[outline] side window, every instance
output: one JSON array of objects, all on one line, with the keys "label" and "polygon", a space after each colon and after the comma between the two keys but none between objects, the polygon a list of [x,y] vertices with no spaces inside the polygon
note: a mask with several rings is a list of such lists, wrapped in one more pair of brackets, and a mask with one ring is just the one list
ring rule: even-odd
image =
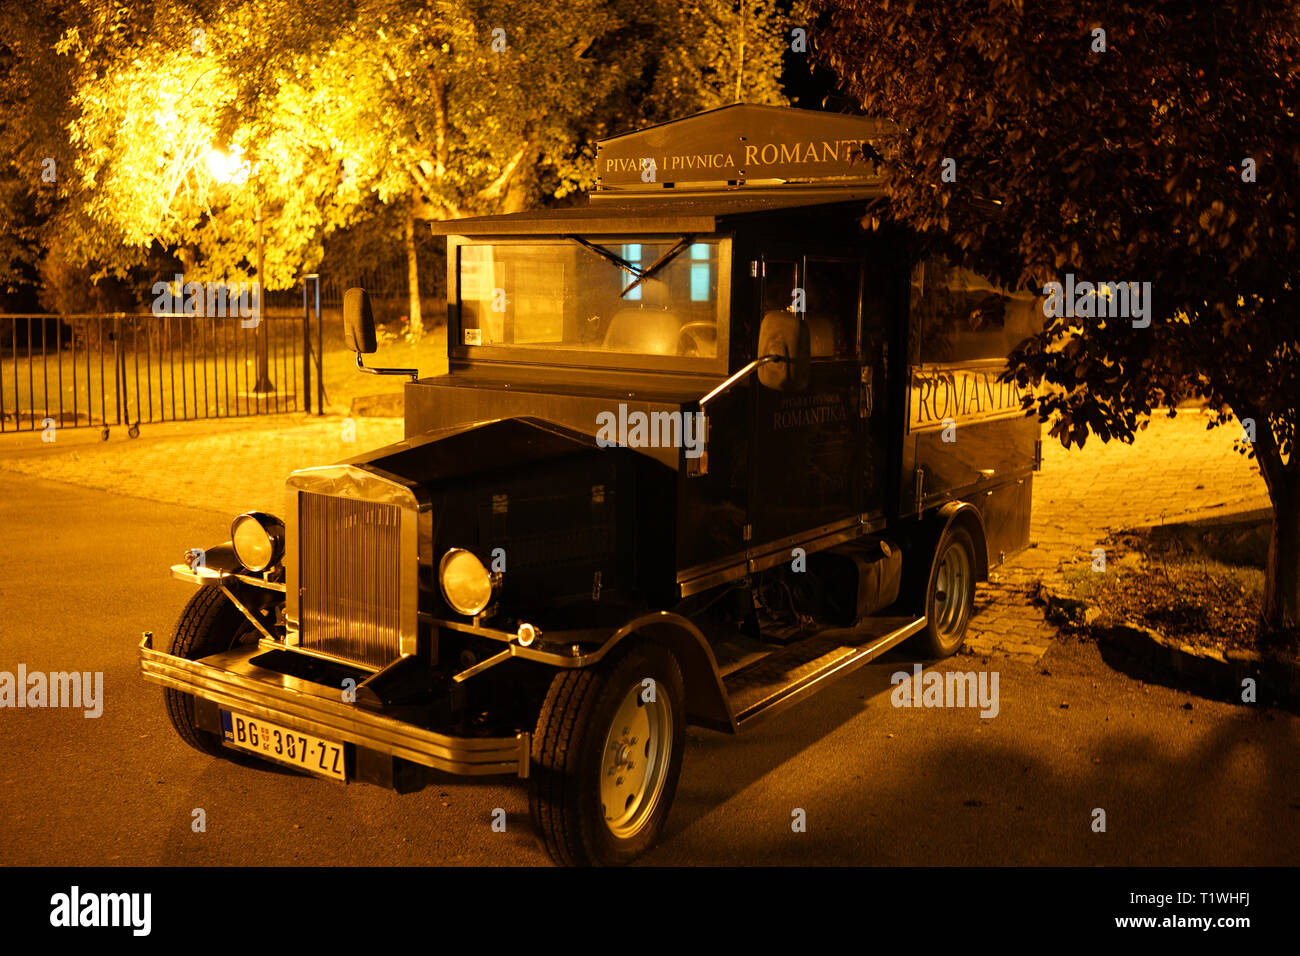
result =
[{"label": "side window", "polygon": [[810,324],[812,358],[855,359],[858,353],[857,331],[862,290],[862,269],[860,261],[823,259],[808,257],[805,269],[805,291],[806,321]]},{"label": "side window", "polygon": [[763,316],[772,311],[790,311],[795,303],[795,290],[798,286],[797,264],[792,261],[768,259],[764,262],[763,298]]},{"label": "side window", "polygon": [[919,343],[919,355],[912,359],[925,364],[936,364],[1001,359],[1015,346],[1041,329],[1042,315],[1033,293],[1010,293],[969,269],[954,266],[940,257],[932,257],[915,265],[911,279],[911,318],[914,342]]}]

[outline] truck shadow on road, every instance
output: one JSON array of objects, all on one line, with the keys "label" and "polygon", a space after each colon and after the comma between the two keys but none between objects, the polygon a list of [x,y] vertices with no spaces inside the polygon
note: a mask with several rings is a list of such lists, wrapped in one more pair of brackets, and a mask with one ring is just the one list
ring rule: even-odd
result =
[{"label": "truck shadow on road", "polygon": [[[739,865],[1291,865],[1300,822],[1297,747],[1300,725],[1287,713],[1198,704],[1189,712],[1181,695],[1154,687],[1137,712],[1130,696],[1063,707],[1035,666],[1002,664],[1002,717],[981,722],[972,711],[893,709],[889,675],[910,668],[910,659],[873,664],[802,705],[735,739],[693,733],[676,802],[662,844],[645,859],[651,864],[713,863]],[[792,830],[792,811],[805,809],[806,833]],[[959,658],[939,666],[963,670],[973,658]]]}]

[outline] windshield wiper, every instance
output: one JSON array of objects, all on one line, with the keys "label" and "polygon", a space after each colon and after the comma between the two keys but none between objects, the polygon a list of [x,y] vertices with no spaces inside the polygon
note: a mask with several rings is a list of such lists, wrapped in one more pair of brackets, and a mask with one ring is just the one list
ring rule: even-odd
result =
[{"label": "windshield wiper", "polygon": [[567,238],[577,243],[594,254],[614,264],[634,277],[638,277],[642,274],[638,268],[614,253],[605,248],[574,235],[568,235]]},{"label": "windshield wiper", "polygon": [[695,235],[682,236],[674,246],[663,254],[648,267],[641,269],[609,250],[576,235],[569,235],[568,238],[584,247],[589,251],[612,263],[633,277],[633,281],[620,293],[620,297],[626,296],[630,291],[654,275],[670,262],[694,241]]},{"label": "windshield wiper", "polygon": [[679,254],[693,242],[694,235],[681,237],[676,245],[667,251],[635,278],[633,282],[622,291],[621,298],[641,283],[650,278]]}]

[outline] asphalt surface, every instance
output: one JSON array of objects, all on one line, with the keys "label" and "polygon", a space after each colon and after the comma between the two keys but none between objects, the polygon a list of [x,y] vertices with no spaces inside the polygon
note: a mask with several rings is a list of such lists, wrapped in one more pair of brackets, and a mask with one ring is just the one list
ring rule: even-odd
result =
[{"label": "asphalt surface", "polygon": [[[651,864],[1269,865],[1300,861],[1300,718],[1288,712],[1220,702],[1139,681],[1111,668],[1091,645],[1058,640],[1037,665],[1004,658],[956,657],[937,668],[998,672],[999,714],[986,720],[973,709],[892,707],[890,675],[912,663],[901,650],[735,738],[691,730],[679,790],[663,841],[645,860]],[[159,689],[138,677],[136,647],[143,629],[165,640],[190,591],[165,571],[187,549],[223,539],[229,516],[0,472],[0,671],[103,671],[105,710],[96,720],[71,710],[0,709],[0,858],[7,864],[393,865],[404,864],[546,865],[532,833],[523,786],[510,781],[469,783],[447,776],[419,794],[402,796],[364,785],[342,785],[271,768],[205,758],[182,744],[167,723]],[[496,807],[507,813],[506,833],[491,828]],[[1095,809],[1105,810],[1106,832],[1094,832]],[[192,828],[196,808],[206,815],[206,833]],[[804,810],[805,833],[791,828],[795,810]]]}]

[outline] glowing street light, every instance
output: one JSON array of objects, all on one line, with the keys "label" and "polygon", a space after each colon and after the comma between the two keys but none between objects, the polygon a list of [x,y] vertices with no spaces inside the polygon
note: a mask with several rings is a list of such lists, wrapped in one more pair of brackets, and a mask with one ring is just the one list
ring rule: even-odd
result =
[{"label": "glowing street light", "polygon": [[250,166],[243,156],[242,150],[237,146],[228,151],[215,148],[210,149],[205,156],[205,165],[211,177],[216,181],[225,185],[243,185],[250,175]]},{"label": "glowing street light", "polygon": [[[255,182],[254,187],[256,238],[256,260],[257,282],[255,289],[257,324],[257,337],[258,377],[253,389],[253,393],[273,393],[276,389],[269,376],[269,348],[267,331],[263,321],[263,301],[264,289],[262,281],[264,275],[263,232],[260,199]],[[244,185],[254,171],[237,145],[228,150],[222,150],[214,147],[207,152],[204,159],[208,172],[214,180],[225,185]]]}]

